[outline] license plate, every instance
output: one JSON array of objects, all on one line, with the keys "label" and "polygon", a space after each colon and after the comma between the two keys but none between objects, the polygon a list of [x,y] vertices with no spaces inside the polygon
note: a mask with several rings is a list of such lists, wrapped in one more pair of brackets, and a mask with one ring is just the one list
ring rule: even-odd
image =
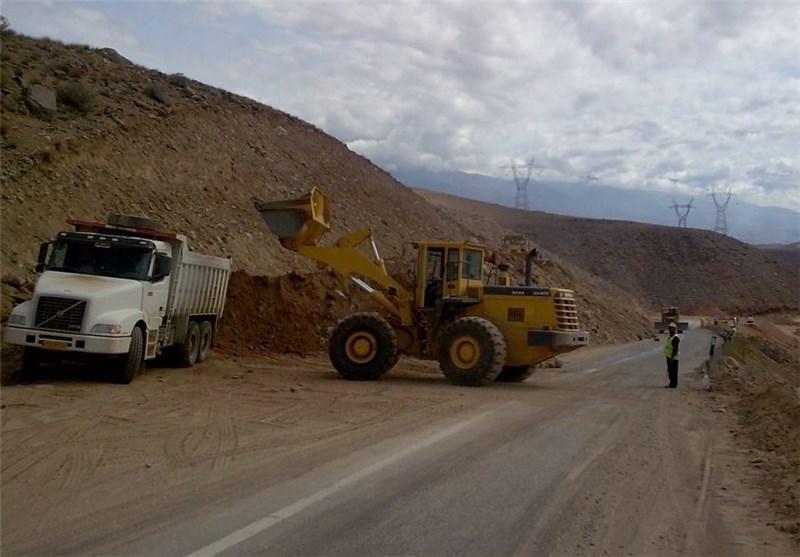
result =
[{"label": "license plate", "polygon": [[46,340],[41,340],[41,347],[48,349],[65,349],[69,347],[69,343],[64,341]]}]

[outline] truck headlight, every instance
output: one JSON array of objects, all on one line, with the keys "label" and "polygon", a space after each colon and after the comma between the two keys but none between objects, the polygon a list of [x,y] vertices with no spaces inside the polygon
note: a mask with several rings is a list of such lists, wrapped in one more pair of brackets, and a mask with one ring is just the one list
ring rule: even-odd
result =
[{"label": "truck headlight", "polygon": [[97,324],[91,329],[91,333],[104,334],[112,334],[117,335],[122,333],[122,329],[120,325],[116,324]]},{"label": "truck headlight", "polygon": [[22,314],[12,314],[9,319],[9,325],[17,325],[26,326],[26,316]]}]

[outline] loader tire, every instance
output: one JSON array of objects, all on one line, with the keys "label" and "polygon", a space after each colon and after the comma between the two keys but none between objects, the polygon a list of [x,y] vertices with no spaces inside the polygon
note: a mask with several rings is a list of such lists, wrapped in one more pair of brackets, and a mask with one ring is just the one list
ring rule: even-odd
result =
[{"label": "loader tire", "polygon": [[199,341],[198,352],[196,360],[197,363],[203,362],[207,357],[212,345],[213,335],[213,327],[210,321],[205,320],[200,322],[199,329]]},{"label": "loader tire", "polygon": [[120,384],[130,384],[134,378],[140,371],[144,362],[144,339],[142,329],[138,327],[134,327],[131,336],[131,341],[128,353],[121,358],[121,364],[114,377],[114,382]]},{"label": "loader tire", "polygon": [[479,387],[495,380],[502,370],[506,360],[506,343],[502,333],[492,322],[480,317],[462,317],[445,330],[439,348],[439,367],[452,384],[470,387]]},{"label": "loader tire", "polygon": [[529,378],[535,369],[531,366],[524,365],[522,366],[504,366],[500,374],[497,376],[496,381],[517,383],[522,382]]},{"label": "loader tire", "polygon": [[344,318],[336,326],[329,340],[329,353],[330,361],[341,377],[348,380],[361,381],[377,380],[398,362],[397,336],[391,326],[379,313],[369,312],[367,313],[357,313]]},{"label": "loader tire", "polygon": [[477,317],[466,317],[457,320],[445,331],[440,342],[439,355],[440,368],[451,383],[462,386],[481,386],[494,381],[502,371],[506,356],[506,344],[500,330],[488,320]]},{"label": "loader tire", "polygon": [[200,328],[196,322],[190,322],[187,331],[186,336],[183,343],[178,345],[175,353],[177,367],[189,368],[193,366],[197,361],[200,344]]}]

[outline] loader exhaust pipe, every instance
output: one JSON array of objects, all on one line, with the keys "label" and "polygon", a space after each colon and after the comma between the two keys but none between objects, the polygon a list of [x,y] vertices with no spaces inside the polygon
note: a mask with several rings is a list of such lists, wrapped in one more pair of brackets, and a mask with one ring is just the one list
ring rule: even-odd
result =
[{"label": "loader exhaust pipe", "polygon": [[537,249],[533,248],[526,256],[525,265],[525,286],[532,286],[533,277],[532,275],[533,259],[538,257],[539,253]]}]

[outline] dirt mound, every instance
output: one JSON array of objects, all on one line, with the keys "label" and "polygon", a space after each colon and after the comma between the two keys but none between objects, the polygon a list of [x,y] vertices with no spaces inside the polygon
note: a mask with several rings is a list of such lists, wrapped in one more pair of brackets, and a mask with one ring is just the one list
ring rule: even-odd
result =
[{"label": "dirt mound", "polygon": [[270,352],[304,354],[321,350],[325,347],[329,329],[344,315],[369,307],[367,295],[331,273],[323,272],[306,274],[294,273],[277,277],[253,277],[239,270],[231,278],[225,312],[216,341],[216,349],[235,354],[244,354],[250,352]]}]

